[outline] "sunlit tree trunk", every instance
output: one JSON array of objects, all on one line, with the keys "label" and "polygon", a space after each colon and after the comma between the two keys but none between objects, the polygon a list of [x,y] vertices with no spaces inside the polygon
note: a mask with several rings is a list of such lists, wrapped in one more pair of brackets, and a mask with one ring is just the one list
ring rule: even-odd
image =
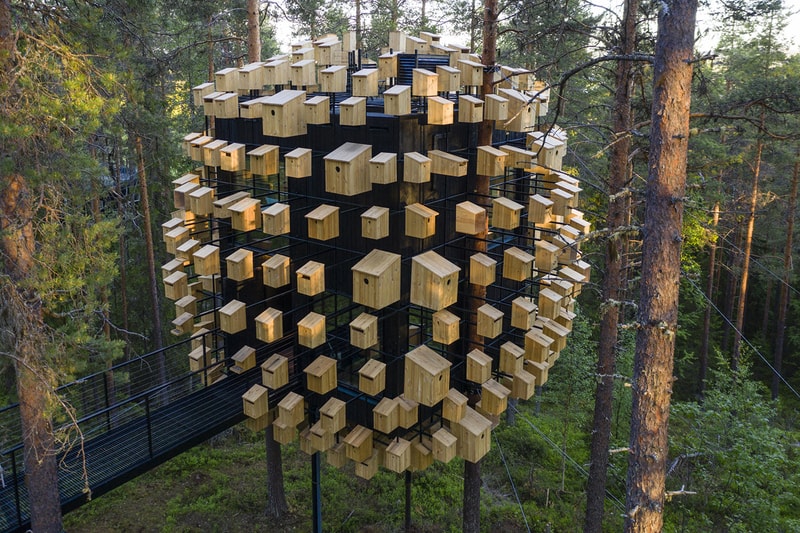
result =
[{"label": "sunlit tree trunk", "polygon": [[[709,245],[709,257],[708,276],[706,288],[707,305],[704,313],[703,328],[699,358],[698,390],[700,399],[704,399],[705,386],[707,377],[708,365],[708,357],[710,344],[712,308],[714,284],[716,268],[716,263],[717,245],[715,239]],[[719,222],[720,208],[719,202],[715,202],[712,219],[712,227],[716,230]]]},{"label": "sunlit tree trunk", "polygon": [[[614,381],[618,348],[618,330],[623,279],[621,256],[626,249],[627,235],[619,230],[625,223],[629,202],[625,190],[628,178],[628,160],[630,147],[632,70],[632,61],[618,61],[615,74],[615,92],[613,118],[615,137],[611,149],[609,176],[609,201],[607,219],[608,236],[605,245],[605,259],[603,283],[603,313],[601,317],[597,370],[597,382],[592,430],[589,476],[587,487],[587,505],[584,528],[584,532],[600,532],[602,528],[610,444]],[[622,54],[629,55],[635,51],[636,20],[638,9],[638,0],[627,0],[621,33]]]},{"label": "sunlit tree trunk", "polygon": [[653,75],[653,100],[651,116],[650,150],[643,235],[641,289],[632,392],[633,399],[627,489],[625,531],[630,532],[652,533],[662,530],[665,498],[666,463],[668,456],[668,422],[673,379],[674,346],[677,327],[682,222],[685,191],[695,24],[697,0],[664,0],[660,5]]},{"label": "sunlit tree trunk", "polygon": [[248,61],[251,63],[261,61],[261,47],[262,49],[259,19],[259,0],[247,0],[247,31]]}]

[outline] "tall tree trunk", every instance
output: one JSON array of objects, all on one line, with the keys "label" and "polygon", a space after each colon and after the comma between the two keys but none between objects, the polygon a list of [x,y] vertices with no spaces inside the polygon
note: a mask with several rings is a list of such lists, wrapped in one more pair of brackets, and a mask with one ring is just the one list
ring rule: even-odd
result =
[{"label": "tall tree trunk", "polygon": [[[480,533],[480,506],[481,468],[480,461],[475,463],[464,461],[464,482],[462,520],[462,532],[467,533]],[[493,67],[496,62],[496,46],[498,9],[497,0],[485,0],[484,6],[482,62],[487,67]],[[481,337],[477,334],[477,309],[486,302],[486,288],[482,285],[468,284],[467,298],[470,317],[467,338],[467,351],[482,347]],[[468,186],[474,197],[474,203],[488,209],[490,202],[489,177],[476,174],[474,183],[469,183]],[[472,239],[467,239],[470,254],[487,252],[488,219],[482,230]],[[484,119],[478,126],[477,144],[480,146],[491,145],[493,133],[493,122]],[[492,68],[486,68],[483,75],[482,94],[487,95],[493,93],[493,83]]]},{"label": "tall tree trunk", "polygon": [[[716,257],[717,249],[716,240],[712,240],[709,246],[709,256],[708,277],[706,287],[706,291],[707,305],[704,313],[703,326],[703,331],[699,359],[698,391],[701,401],[703,401],[708,368],[708,358],[710,343],[712,307],[715,274],[716,268]],[[718,225],[720,212],[720,203],[716,201],[713,209],[712,226],[715,232]]]},{"label": "tall tree trunk", "polygon": [[[621,193],[627,185],[630,143],[631,113],[632,63],[628,61],[618,61],[615,74],[615,94],[613,115],[615,139],[612,145],[609,174],[609,201],[607,219],[608,237],[605,244],[605,259],[603,285],[603,313],[601,318],[597,370],[598,374],[592,430],[589,476],[587,487],[587,504],[584,531],[588,533],[600,532],[602,528],[610,444],[615,365],[618,348],[618,329],[623,278],[621,254],[625,251],[627,236],[618,230],[624,225],[629,204],[627,195]],[[636,18],[638,11],[638,0],[627,0],[621,32],[621,48],[624,55],[631,55],[635,49]]]},{"label": "tall tree trunk", "polygon": [[784,271],[779,293],[779,300],[777,316],[777,326],[774,350],[774,358],[773,365],[774,369],[771,390],[773,400],[778,398],[780,385],[780,375],[782,367],[783,350],[785,334],[786,318],[789,301],[789,290],[792,266],[793,230],[795,219],[795,211],[797,203],[798,179],[800,172],[800,160],[795,161],[790,195],[786,218],[787,234],[784,252]]},{"label": "tall tree trunk", "polygon": [[643,235],[641,290],[632,392],[633,399],[627,491],[625,531],[650,533],[662,531],[665,496],[666,463],[668,456],[668,422],[673,379],[674,345],[677,326],[682,222],[685,190],[695,23],[697,0],[663,0],[659,14],[653,75],[654,79],[651,119],[650,150]]},{"label": "tall tree trunk", "polygon": [[761,115],[759,137],[757,142],[748,219],[744,242],[740,287],[736,315],[734,336],[731,363],[732,370],[737,370],[741,354],[742,331],[746,304],[749,276],[749,270],[752,246],[752,241],[759,188],[759,183],[763,144],[760,132],[764,128],[765,112],[762,108]]},{"label": "tall tree trunk", "polygon": [[361,50],[362,30],[362,21],[361,0],[355,0],[355,21],[356,43],[356,50]]},{"label": "tall tree trunk", "polygon": [[[51,388],[48,382],[49,373],[43,352],[46,339],[41,300],[35,290],[23,287],[34,273],[35,263],[33,252],[36,246],[32,219],[34,215],[31,193],[23,176],[13,174],[4,178],[5,184],[0,193],[0,247],[4,260],[4,271],[7,275],[0,286],[0,312],[3,316],[5,344],[13,347],[24,449],[25,483],[30,496],[31,531],[47,533],[63,531],[56,456],[56,446],[49,409],[53,401]],[[0,33],[6,4],[0,0]]]},{"label": "tall tree trunk", "polygon": [[126,361],[130,359],[130,335],[129,337],[130,326],[127,287],[127,252],[126,235],[127,229],[124,225],[125,215],[125,208],[121,180],[121,155],[118,142],[115,138],[113,154],[114,159],[112,174],[115,180],[115,192],[117,207],[117,215],[123,225],[119,237],[119,258],[120,272],[119,295],[121,302],[121,306],[124,348],[124,358]]},{"label": "tall tree trunk", "polygon": [[247,0],[247,34],[248,56],[248,61],[252,63],[261,61],[261,39],[259,14],[259,0]]},{"label": "tall tree trunk", "polygon": [[[163,335],[160,310],[158,286],[159,281],[156,274],[156,267],[150,207],[149,202],[148,182],[147,178],[141,136],[135,135],[135,148],[137,160],[137,168],[140,188],[141,202],[144,221],[143,228],[145,238],[151,305],[151,318],[153,325],[153,343],[152,347],[154,350],[163,348]],[[166,364],[163,352],[157,359],[159,384],[167,382]]]},{"label": "tall tree trunk", "polygon": [[268,516],[278,518],[284,515],[288,511],[288,507],[285,494],[282,464],[282,453],[280,445],[274,438],[274,429],[272,424],[269,424],[265,431],[265,442],[267,462],[267,512]]},{"label": "tall tree trunk", "polygon": [[[727,264],[727,281],[724,293],[724,303],[723,312],[728,321],[733,320],[734,309],[737,295],[739,278],[738,273],[741,267],[742,257],[742,243],[743,235],[740,221],[737,220],[735,230],[735,243],[734,247],[730,249]],[[723,351],[727,351],[731,346],[732,328],[728,322],[725,328],[721,346]]]}]

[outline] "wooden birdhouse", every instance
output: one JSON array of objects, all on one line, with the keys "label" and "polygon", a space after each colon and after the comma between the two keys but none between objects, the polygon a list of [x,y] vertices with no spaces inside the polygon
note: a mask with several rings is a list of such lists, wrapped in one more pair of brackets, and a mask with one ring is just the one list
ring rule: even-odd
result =
[{"label": "wooden birdhouse", "polygon": [[214,275],[220,273],[220,252],[218,246],[206,245],[193,253],[193,261],[195,273],[201,275]]},{"label": "wooden birdhouse", "polygon": [[166,298],[174,301],[184,297],[188,294],[188,276],[183,272],[177,271],[164,278],[163,281]]},{"label": "wooden birdhouse", "polygon": [[369,177],[372,184],[387,184],[397,182],[397,153],[381,152],[369,160]]},{"label": "wooden birdhouse", "polygon": [[173,192],[173,204],[176,209],[185,209],[189,207],[188,194],[200,187],[199,183],[189,182],[176,187]]},{"label": "wooden birdhouse", "polygon": [[292,178],[302,178],[311,176],[311,165],[312,153],[311,149],[305,148],[296,148],[285,155],[285,176]]},{"label": "wooden birdhouse", "polygon": [[433,457],[440,462],[447,463],[451,461],[457,454],[457,438],[445,428],[441,428],[432,435],[432,449]]},{"label": "wooden birdhouse", "polygon": [[518,281],[522,281],[531,278],[535,257],[515,247],[504,250],[503,278]]},{"label": "wooden birdhouse", "polygon": [[559,352],[566,347],[567,336],[569,335],[570,331],[555,320],[547,319],[543,319],[542,330],[544,334],[553,339],[553,344],[551,347],[554,351]]},{"label": "wooden birdhouse", "polygon": [[304,369],[307,380],[307,386],[308,390],[321,394],[326,394],[336,387],[337,383],[337,379],[336,360],[326,356],[320,355],[314,361]]},{"label": "wooden birdhouse", "polygon": [[399,414],[399,423],[400,427],[408,429],[418,422],[418,402],[417,402],[402,395],[396,399],[398,404]]},{"label": "wooden birdhouse", "polygon": [[269,235],[282,235],[290,233],[290,205],[282,203],[275,203],[270,205],[261,212],[262,218],[262,231]]},{"label": "wooden birdhouse", "polygon": [[231,214],[228,208],[232,205],[243,199],[250,197],[250,193],[245,191],[241,191],[215,200],[213,203],[214,208],[213,213],[214,218],[225,219],[231,218]]},{"label": "wooden birdhouse", "polygon": [[468,402],[468,398],[464,394],[453,388],[451,388],[443,401],[442,410],[442,418],[451,422],[457,422],[462,418],[465,413]]},{"label": "wooden birdhouse", "polygon": [[260,211],[261,201],[255,198],[245,198],[228,207],[231,217],[231,225],[234,230],[245,232],[252,231],[260,228],[262,219]]},{"label": "wooden birdhouse", "polygon": [[526,370],[534,376],[536,385],[540,387],[547,383],[550,365],[546,362],[526,361]]},{"label": "wooden birdhouse", "polygon": [[453,304],[457,301],[457,287],[460,268],[438,254],[431,250],[418,255],[412,258],[412,266],[410,299],[411,303],[425,307],[434,311],[438,311]]},{"label": "wooden birdhouse", "polygon": [[539,315],[547,318],[554,319],[558,316],[563,298],[561,295],[548,288],[544,288],[539,291],[538,302]]},{"label": "wooden birdhouse", "polygon": [[343,468],[347,463],[347,458],[345,454],[345,443],[341,441],[334,444],[326,453],[326,462],[335,468]]},{"label": "wooden birdhouse", "polygon": [[536,120],[535,107],[532,101],[524,94],[518,91],[511,89],[499,89],[498,94],[503,97],[508,99],[508,119],[504,121],[497,121],[496,126],[498,129],[516,132],[530,132],[535,126]]},{"label": "wooden birdhouse", "polygon": [[531,297],[520,296],[512,301],[512,309],[511,326],[524,330],[530,329],[533,325],[536,315],[537,308],[535,303]]},{"label": "wooden birdhouse", "polygon": [[184,272],[184,266],[185,262],[181,260],[177,259],[173,259],[161,266],[162,275],[162,279],[167,277],[175,272]]},{"label": "wooden birdhouse", "polygon": [[377,473],[380,463],[380,453],[378,449],[374,449],[369,457],[363,461],[354,463],[354,472],[356,476],[369,481]]},{"label": "wooden birdhouse", "polygon": [[359,370],[359,390],[364,393],[373,396],[380,394],[385,389],[386,373],[386,364],[375,359],[369,359]]},{"label": "wooden birdhouse", "polygon": [[487,120],[504,121],[508,119],[508,99],[498,95],[493,94],[484,95],[485,103],[485,108],[484,119]]},{"label": "wooden birdhouse", "polygon": [[280,288],[290,283],[290,258],[281,254],[277,254],[265,260],[262,266],[263,284],[273,288]]},{"label": "wooden birdhouse", "polygon": [[[191,142],[196,139],[203,136],[200,132],[193,132],[188,134],[183,137],[181,142],[182,152],[188,157],[192,157],[191,148]],[[176,180],[173,180],[173,184],[177,186]]]},{"label": "wooden birdhouse", "polygon": [[278,161],[279,157],[279,147],[275,145],[262,145],[246,153],[249,157],[251,174],[266,176],[277,174],[279,171]]},{"label": "wooden birdhouse", "polygon": [[353,96],[340,102],[340,124],[346,126],[362,126],[366,125],[366,98]]},{"label": "wooden birdhouse", "polygon": [[297,323],[298,344],[310,348],[315,348],[323,344],[326,339],[326,320],[325,316],[314,312],[310,312]]},{"label": "wooden birdhouse", "polygon": [[464,123],[478,123],[483,121],[484,117],[484,101],[473,96],[467,95],[459,95],[458,106],[458,121]]},{"label": "wooden birdhouse", "polygon": [[352,196],[371,190],[371,183],[369,173],[369,169],[371,154],[371,145],[347,142],[325,156],[325,190],[330,193]]},{"label": "wooden birdhouse", "polygon": [[170,330],[171,335],[179,336],[191,332],[194,318],[193,314],[186,312],[182,313],[176,314],[176,318],[170,322],[174,328]]},{"label": "wooden birdhouse", "polygon": [[[436,75],[438,76],[436,90],[441,93],[446,93],[458,91],[461,87],[461,71],[456,68],[445,65],[436,65]],[[459,97],[459,106],[461,101]]]},{"label": "wooden birdhouse", "polygon": [[[215,110],[214,99],[226,93],[223,91],[215,91],[205,95],[203,98],[203,111],[205,116],[214,116]],[[202,162],[202,154],[200,154],[200,159],[196,159],[197,153],[193,150],[190,155],[194,161]]]},{"label": "wooden birdhouse", "polygon": [[220,322],[220,327],[224,332],[232,334],[246,329],[246,306],[243,302],[236,300],[232,300],[218,310]]},{"label": "wooden birdhouse", "polygon": [[[291,61],[296,63],[302,61],[311,60],[315,60],[315,52],[313,46],[311,46],[311,43],[304,43],[303,45],[292,49],[291,56]],[[300,84],[292,77],[292,81],[294,85]]]},{"label": "wooden birdhouse", "polygon": [[525,350],[519,346],[510,341],[502,344],[500,349],[499,370],[504,373],[512,375],[519,371],[523,370]]},{"label": "wooden birdhouse", "polygon": [[490,414],[496,416],[502,414],[507,408],[507,401],[511,391],[493,379],[491,379],[482,384],[481,407]]},{"label": "wooden birdhouse", "polygon": [[229,144],[226,140],[216,139],[203,145],[203,161],[205,166],[220,167],[220,150]]},{"label": "wooden birdhouse", "polygon": [[217,91],[238,91],[238,81],[239,73],[237,68],[229,67],[215,72],[214,78]]},{"label": "wooden birdhouse", "polygon": [[392,432],[398,427],[399,421],[398,404],[393,398],[385,397],[373,408],[373,428],[382,433],[388,434]]},{"label": "wooden birdhouse", "polygon": [[246,168],[245,152],[246,148],[245,144],[233,143],[223,147],[220,151],[220,166],[222,170],[232,172],[243,170]]},{"label": "wooden birdhouse", "polygon": [[378,343],[378,317],[366,313],[362,313],[350,323],[350,344],[363,349],[369,348]]},{"label": "wooden birdhouse", "polygon": [[486,210],[483,208],[469,201],[465,201],[456,205],[456,232],[472,235],[476,235],[486,229]]},{"label": "wooden birdhouse", "polygon": [[529,197],[528,216],[529,221],[537,225],[542,225],[550,223],[552,220],[552,215],[553,201],[543,196],[537,194]]},{"label": "wooden birdhouse", "polygon": [[262,107],[262,133],[267,136],[284,138],[305,135],[307,131],[304,109],[305,91],[295,90],[284,90],[264,100]]},{"label": "wooden birdhouse", "polygon": [[[303,59],[290,65],[291,72],[290,73],[292,84],[298,87],[309,87],[316,84],[316,65],[314,59]],[[311,52],[313,56],[313,48]]]},{"label": "wooden birdhouse", "polygon": [[176,248],[176,258],[182,261],[191,261],[195,251],[199,250],[201,242],[199,240],[189,238]]},{"label": "wooden birdhouse", "polygon": [[288,358],[276,352],[261,364],[262,376],[262,384],[272,390],[278,389],[284,386],[288,383],[288,375],[289,365]]},{"label": "wooden birdhouse", "polygon": [[431,165],[431,160],[427,157],[417,152],[409,152],[404,154],[404,166],[403,181],[411,183],[424,183],[430,181]]},{"label": "wooden birdhouse", "polygon": [[556,171],[561,170],[563,157],[566,150],[566,144],[558,139],[543,132],[536,131],[528,133],[527,138],[527,144],[530,150],[538,154],[537,161],[539,166],[543,169],[540,173],[545,173],[545,171]]},{"label": "wooden birdhouse", "polygon": [[498,309],[488,304],[484,304],[477,309],[477,334],[489,338],[496,338],[502,331],[503,319],[504,313]]},{"label": "wooden birdhouse", "polygon": [[540,329],[532,328],[525,334],[525,359],[531,361],[542,362],[546,361],[549,356],[553,342],[553,339],[544,334]]},{"label": "wooden birdhouse", "polygon": [[563,191],[570,194],[572,198],[567,202],[571,208],[577,208],[579,204],[580,192],[583,190],[578,186],[564,180],[556,182],[555,188]]},{"label": "wooden birdhouse", "polygon": [[309,238],[324,241],[338,237],[340,233],[339,224],[339,207],[325,204],[322,204],[310,212],[305,215],[307,222]]},{"label": "wooden birdhouse", "polygon": [[266,343],[271,343],[283,337],[283,313],[279,310],[272,308],[268,308],[255,318],[256,333],[256,337],[260,340]]},{"label": "wooden birdhouse", "polygon": [[539,272],[552,272],[558,265],[558,255],[560,250],[559,247],[544,240],[538,240],[535,244],[535,263]]},{"label": "wooden birdhouse", "polygon": [[251,418],[256,419],[267,414],[268,410],[268,389],[258,384],[254,384],[242,397],[243,403],[243,410],[245,415]]},{"label": "wooden birdhouse", "polygon": [[436,220],[437,212],[419,203],[415,203],[405,207],[405,234],[408,236],[423,239],[434,235],[436,231]]},{"label": "wooden birdhouse", "polygon": [[243,91],[260,90],[264,84],[264,75],[263,62],[254,62],[245,65],[238,69],[238,82],[237,89]]},{"label": "wooden birdhouse", "polygon": [[431,173],[457,177],[465,176],[467,172],[468,160],[440,150],[430,150],[427,155],[431,160]]},{"label": "wooden birdhouse", "polygon": [[347,458],[357,462],[362,462],[372,456],[373,448],[373,431],[361,425],[357,425],[344,439],[346,454]]},{"label": "wooden birdhouse", "polygon": [[418,37],[410,36],[406,36],[406,45],[405,43],[406,52],[413,54],[416,53],[423,54],[427,54],[429,51],[429,46],[427,42],[423,39]]},{"label": "wooden birdhouse", "polygon": [[451,425],[451,430],[453,430],[457,439],[457,454],[466,460],[474,463],[480,460],[489,451],[491,442],[491,422],[472,408],[467,407],[465,414],[459,422]]},{"label": "wooden birdhouse", "polygon": [[361,213],[362,237],[375,240],[384,238],[389,235],[389,209],[384,207],[377,206],[373,206],[362,214]]},{"label": "wooden birdhouse", "polygon": [[309,261],[304,265],[296,270],[297,281],[297,293],[309,296],[313,296],[321,293],[325,291],[325,264],[314,261]]},{"label": "wooden birdhouse", "polygon": [[378,95],[378,68],[365,68],[353,73],[351,77],[352,95],[358,97],[370,97]]},{"label": "wooden birdhouse", "polygon": [[323,405],[320,409],[320,421],[325,429],[330,432],[335,434],[344,428],[346,423],[346,403],[338,398],[330,397]]},{"label": "wooden birdhouse", "polygon": [[483,83],[483,75],[484,65],[480,63],[468,60],[459,60],[457,64],[458,69],[461,71],[461,81],[464,86],[481,86]]},{"label": "wooden birdhouse", "polygon": [[516,229],[520,224],[520,218],[524,206],[516,202],[505,197],[498,197],[493,199],[492,220],[492,226],[503,229],[510,230]]},{"label": "wooden birdhouse", "polygon": [[263,115],[262,104],[269,96],[250,98],[249,100],[240,101],[239,106],[239,114],[241,118],[252,119],[261,119]]},{"label": "wooden birdhouse", "polygon": [[245,345],[236,352],[232,357],[233,366],[230,368],[231,372],[239,374],[255,367],[256,361],[256,353],[254,348]]},{"label": "wooden birdhouse", "polygon": [[399,53],[395,52],[391,52],[389,53],[383,54],[378,57],[378,75],[379,79],[384,79],[396,78],[398,74],[398,57]]},{"label": "wooden birdhouse", "polygon": [[412,96],[433,97],[437,95],[438,85],[438,78],[437,74],[425,69],[415,68],[412,72]]},{"label": "wooden birdhouse", "polygon": [[466,380],[478,383],[482,383],[491,378],[492,364],[492,358],[476,348],[467,354],[467,359]]},{"label": "wooden birdhouse", "polygon": [[203,97],[215,91],[215,82],[207,82],[196,86],[192,88],[193,104],[197,107],[203,106]]},{"label": "wooden birdhouse", "polygon": [[233,253],[226,257],[227,273],[227,277],[236,281],[243,281],[252,278],[254,273],[253,254],[251,250],[240,248]]},{"label": "wooden birdhouse", "polygon": [[454,102],[438,96],[427,97],[428,115],[428,124],[435,125],[446,125],[453,124],[454,114]]},{"label": "wooden birdhouse", "polygon": [[506,153],[506,167],[509,167],[523,169],[530,169],[536,167],[536,153],[511,145],[507,144],[505,145],[501,145],[499,148]]},{"label": "wooden birdhouse", "polygon": [[265,85],[284,85],[289,83],[290,73],[290,61],[286,59],[272,60],[264,64],[264,79]]},{"label": "wooden birdhouse", "polygon": [[481,286],[487,286],[495,282],[496,278],[496,269],[497,261],[482,253],[475,253],[470,258],[469,282]]},{"label": "wooden birdhouse", "polygon": [[409,469],[411,465],[412,444],[407,440],[397,437],[388,444],[385,453],[385,465],[387,469],[397,473],[403,472]]},{"label": "wooden birdhouse", "polygon": [[315,96],[305,101],[304,103],[306,114],[306,122],[309,124],[330,124],[330,99],[326,96]]},{"label": "wooden birdhouse", "polygon": [[319,65],[333,65],[339,61],[342,53],[342,45],[341,41],[331,39],[327,42],[321,43],[315,48],[316,54],[316,60]]},{"label": "wooden birdhouse", "polygon": [[188,356],[189,360],[190,372],[197,372],[201,371],[210,365],[212,361],[211,359],[212,351],[204,346],[199,346],[192,349]]},{"label": "wooden birdhouse", "polygon": [[405,355],[404,390],[404,396],[423,405],[430,407],[434,406],[446,396],[450,386],[450,369],[451,363],[423,344]]},{"label": "wooden birdhouse", "polygon": [[553,203],[552,210],[553,214],[557,216],[564,217],[568,215],[571,207],[572,195],[564,190],[557,188],[555,188],[550,191],[550,199]]},{"label": "wooden birdhouse", "polygon": [[318,421],[309,428],[310,434],[309,434],[312,450],[317,451],[325,451],[332,447],[335,443],[335,435],[325,429],[322,425],[321,421]]},{"label": "wooden birdhouse", "polygon": [[296,426],[288,424],[279,417],[273,423],[274,437],[277,442],[284,445],[289,444],[296,438],[297,434]]},{"label": "wooden birdhouse", "polygon": [[456,341],[460,336],[460,320],[458,316],[445,309],[443,309],[432,314],[433,328],[433,340],[442,344],[449,345]]},{"label": "wooden birdhouse", "polygon": [[535,376],[526,370],[523,369],[517,372],[513,375],[512,382],[511,397],[523,400],[527,400],[531,398],[535,392],[535,387],[536,383]]},{"label": "wooden birdhouse", "polygon": [[197,314],[197,298],[190,295],[188,295],[175,301],[176,315],[179,315],[184,313],[188,313],[193,316]]},{"label": "wooden birdhouse", "polygon": [[305,419],[305,408],[303,396],[294,392],[289,392],[278,404],[278,419],[290,426],[295,427]]},{"label": "wooden birdhouse", "polygon": [[342,65],[338,65],[329,67],[320,71],[319,73],[320,91],[326,93],[332,93],[345,92],[347,84],[347,67]]},{"label": "wooden birdhouse", "polygon": [[374,249],[362,259],[352,267],[353,279],[353,301],[376,310],[384,308],[400,299],[401,261],[401,255]]},{"label": "wooden birdhouse", "polygon": [[384,114],[391,115],[399,116],[411,114],[411,87],[406,85],[397,85],[385,90],[383,94],[384,100]]},{"label": "wooden birdhouse", "polygon": [[213,99],[214,110],[214,114],[217,118],[230,119],[239,118],[239,108],[238,93],[234,92],[226,92]]}]

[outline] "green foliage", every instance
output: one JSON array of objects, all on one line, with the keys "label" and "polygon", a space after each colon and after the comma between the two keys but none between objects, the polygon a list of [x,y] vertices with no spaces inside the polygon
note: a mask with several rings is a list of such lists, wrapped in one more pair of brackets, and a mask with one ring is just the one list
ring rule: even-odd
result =
[{"label": "green foliage", "polygon": [[750,366],[743,362],[738,372],[733,372],[720,360],[721,369],[713,372],[704,403],[681,402],[673,405],[671,420],[671,452],[674,470],[668,481],[668,490],[696,491],[697,495],[678,496],[667,507],[666,518],[671,530],[692,531],[787,531],[795,529],[799,523],[797,486],[798,458],[792,447],[790,435],[775,426],[776,406],[767,399],[763,386],[749,378]]}]

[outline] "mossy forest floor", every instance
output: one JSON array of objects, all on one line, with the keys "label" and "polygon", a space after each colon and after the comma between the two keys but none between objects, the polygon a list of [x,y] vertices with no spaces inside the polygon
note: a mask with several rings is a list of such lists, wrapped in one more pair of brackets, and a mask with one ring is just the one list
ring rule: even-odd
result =
[{"label": "mossy forest floor", "polygon": [[[111,532],[192,532],[311,531],[311,494],[310,457],[299,450],[296,443],[283,448],[284,473],[289,513],[277,520],[266,516],[266,464],[263,433],[253,433],[241,425],[179,456],[65,516],[65,527],[70,533]],[[568,531],[580,524],[583,495],[577,479],[570,483],[571,473],[564,479],[560,455],[545,444],[523,423],[513,427],[501,423],[494,431],[492,449],[482,462],[482,530],[487,531]],[[382,469],[370,482],[356,477],[351,463],[340,471],[322,462],[323,530],[327,532],[403,532],[405,491],[404,476]],[[456,459],[445,465],[437,462],[425,471],[413,474],[412,503],[413,532],[458,532],[461,528],[463,462]],[[515,490],[523,504],[525,518],[515,496]],[[552,420],[551,430],[558,432],[556,420]],[[509,471],[513,474],[514,486],[509,482]],[[502,442],[502,457],[499,451],[498,442]]]}]

